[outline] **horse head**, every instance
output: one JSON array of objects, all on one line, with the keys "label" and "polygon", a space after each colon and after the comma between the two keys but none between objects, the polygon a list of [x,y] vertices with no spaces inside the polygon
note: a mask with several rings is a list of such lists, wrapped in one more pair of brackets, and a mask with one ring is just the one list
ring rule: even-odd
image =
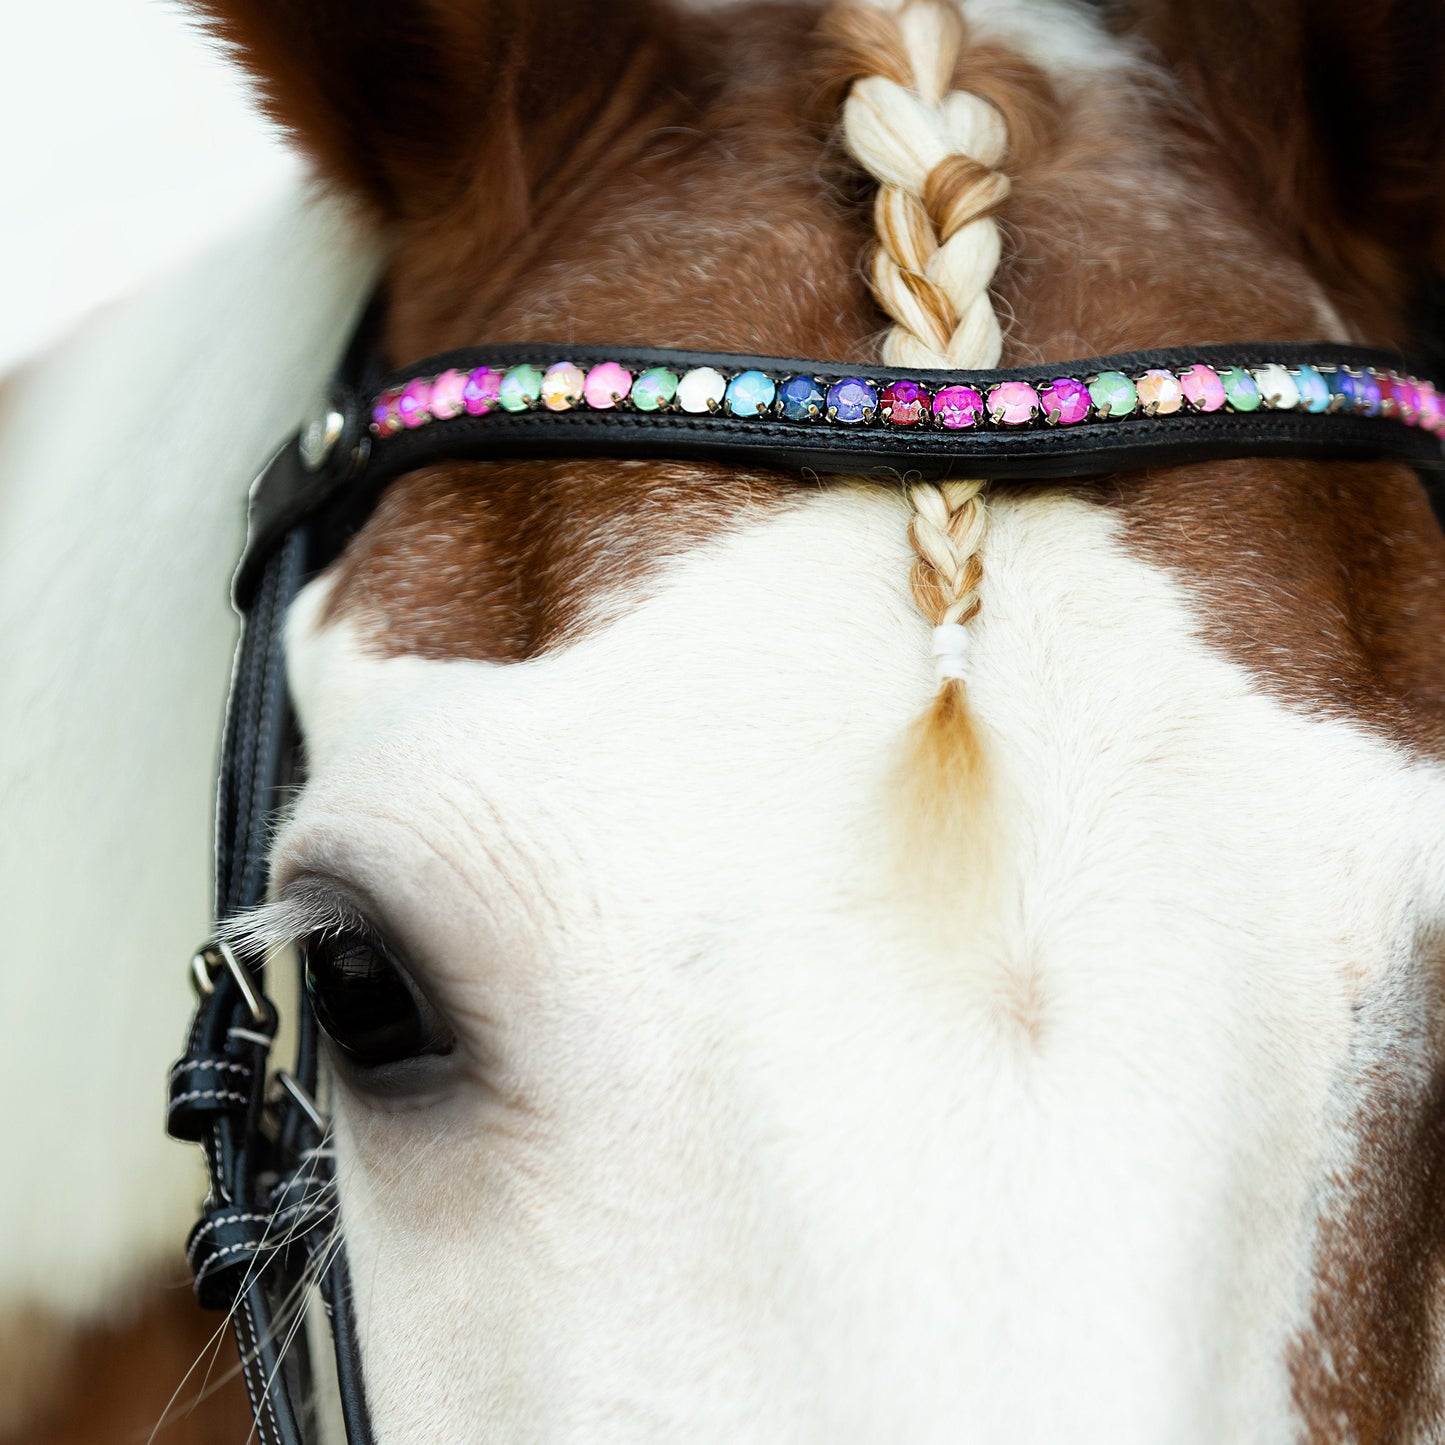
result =
[{"label": "horse head", "polygon": [[[1439,1389],[1445,1036],[1439,993],[1445,878],[1445,547],[1417,475],[1395,463],[1252,458],[1155,467],[1048,485],[827,476],[806,487],[770,468],[684,460],[524,458],[434,462],[393,481],[367,523],[291,608],[287,648],[308,773],[271,857],[274,901],[231,928],[248,947],[302,945],[333,1078],[341,1222],[379,1440],[1174,1441],[1432,1438],[1445,1422]],[[1421,345],[1422,293],[1441,262],[1442,23],[1405,5],[1131,6],[912,0],[901,6],[434,3],[397,7],[212,0],[201,6],[320,170],[386,240],[385,352],[397,361],[479,343],[697,349],[975,369],[1233,340]],[[1113,406],[1180,407],[1169,376],[1127,379]],[[566,406],[586,378],[563,371],[548,381]]]}]

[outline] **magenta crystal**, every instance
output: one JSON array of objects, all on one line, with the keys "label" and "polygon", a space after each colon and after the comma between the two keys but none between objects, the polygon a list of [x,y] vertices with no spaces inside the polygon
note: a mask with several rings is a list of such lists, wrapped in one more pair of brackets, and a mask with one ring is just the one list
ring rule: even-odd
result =
[{"label": "magenta crystal", "polygon": [[472,415],[486,414],[495,408],[498,402],[502,374],[484,365],[472,371],[463,388],[463,400],[466,411]]},{"label": "magenta crystal", "polygon": [[941,388],[934,396],[932,406],[934,419],[938,425],[948,429],[962,429],[975,427],[984,411],[984,401],[980,393],[971,387],[959,385]]},{"label": "magenta crystal", "polygon": [[1213,412],[1223,407],[1227,399],[1223,383],[1217,371],[1207,365],[1196,364],[1181,371],[1178,378],[1186,400],[1196,410],[1203,412]]},{"label": "magenta crystal", "polygon": [[995,424],[1022,425],[1033,421],[1039,415],[1040,401],[1037,391],[1027,383],[1015,381],[996,385],[988,392],[987,411]]},{"label": "magenta crystal", "polygon": [[431,386],[430,410],[433,417],[443,420],[460,415],[464,409],[463,394],[466,382],[465,375],[456,369],[449,369],[436,377]]},{"label": "magenta crystal", "polygon": [[1090,396],[1086,384],[1074,378],[1056,378],[1038,393],[1045,417],[1052,425],[1073,425],[1087,420],[1090,409]]},{"label": "magenta crystal", "polygon": [[424,378],[415,378],[403,390],[398,401],[397,406],[403,425],[410,428],[420,427],[431,420],[431,414],[429,409],[430,393],[430,385]]},{"label": "magenta crystal", "polygon": [[927,416],[929,405],[929,393],[922,385],[910,380],[895,380],[882,390],[879,396],[879,411],[886,421],[898,426],[908,426],[915,425]]}]

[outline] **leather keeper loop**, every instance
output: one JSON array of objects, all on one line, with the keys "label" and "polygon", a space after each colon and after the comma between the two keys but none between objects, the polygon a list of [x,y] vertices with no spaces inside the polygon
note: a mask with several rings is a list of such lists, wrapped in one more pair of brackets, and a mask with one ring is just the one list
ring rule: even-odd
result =
[{"label": "leather keeper loop", "polygon": [[169,1077],[167,1127],[171,1137],[181,1141],[200,1143],[217,1117],[222,1115],[245,1116],[250,1107],[256,1080],[251,1066],[232,1057],[220,1055],[187,1055],[174,1066]]},{"label": "leather keeper loop", "polygon": [[333,1179],[318,1176],[315,1166],[308,1162],[283,1178],[267,1197],[273,1221],[272,1242],[277,1248],[287,1249],[304,1242],[309,1250],[312,1243],[308,1237],[317,1229],[330,1227],[337,1223],[339,1203]]},{"label": "leather keeper loop", "polygon": [[264,1263],[262,1256],[272,1253],[271,1217],[269,1213],[227,1207],[208,1211],[192,1231],[187,1241],[187,1257],[193,1273],[195,1293],[201,1306],[206,1309],[229,1310]]}]

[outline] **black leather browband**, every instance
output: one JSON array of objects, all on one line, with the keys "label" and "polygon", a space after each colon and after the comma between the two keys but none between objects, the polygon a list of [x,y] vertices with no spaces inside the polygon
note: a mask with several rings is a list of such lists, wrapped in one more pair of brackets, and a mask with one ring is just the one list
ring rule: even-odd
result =
[{"label": "black leather browband", "polygon": [[536,396],[520,411],[493,404],[484,414],[461,413],[388,429],[372,420],[377,402],[442,374],[552,367],[566,361],[579,371],[613,362],[634,376],[659,367],[680,375],[707,367],[726,380],[746,373],[817,378],[822,387],[849,377],[864,379],[879,392],[894,381],[912,381],[932,394],[960,385],[986,397],[1004,383],[1023,382],[1040,389],[1053,379],[1213,368],[1303,367],[1377,381],[1409,375],[1409,364],[1397,353],[1319,343],[1263,343],[1156,350],[988,371],[946,372],[719,353],[530,343],[445,352],[388,375],[379,369],[369,348],[353,347],[321,416],[277,455],[253,489],[247,547],[235,580],[238,599],[248,596],[264,559],[296,523],[313,519],[323,555],[334,555],[370,513],[387,482],[438,460],[613,457],[687,460],[770,468],[801,477],[829,473],[981,477],[1022,483],[1097,476],[1128,469],[1247,457],[1398,459],[1425,470],[1445,467],[1440,437],[1395,415],[1389,397],[1375,415],[1332,397],[1331,409],[1179,410],[1172,414],[1101,417],[1096,411],[1080,424],[1051,426],[1043,416],[1023,424],[995,424],[986,416],[968,429],[947,429],[927,416],[920,425],[894,425],[876,411],[857,424],[783,418],[779,402],[757,415],[733,415],[723,406],[692,414],[677,405],[646,411],[628,403],[596,410],[582,400],[554,410]]}]

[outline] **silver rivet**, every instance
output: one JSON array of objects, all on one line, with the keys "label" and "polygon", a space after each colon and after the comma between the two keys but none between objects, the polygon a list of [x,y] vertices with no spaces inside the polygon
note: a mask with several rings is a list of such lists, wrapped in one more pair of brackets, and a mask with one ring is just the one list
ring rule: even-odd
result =
[{"label": "silver rivet", "polygon": [[309,471],[318,471],[327,463],[342,435],[346,421],[345,414],[334,401],[329,401],[323,410],[311,419],[302,432],[299,447],[302,462]]}]

